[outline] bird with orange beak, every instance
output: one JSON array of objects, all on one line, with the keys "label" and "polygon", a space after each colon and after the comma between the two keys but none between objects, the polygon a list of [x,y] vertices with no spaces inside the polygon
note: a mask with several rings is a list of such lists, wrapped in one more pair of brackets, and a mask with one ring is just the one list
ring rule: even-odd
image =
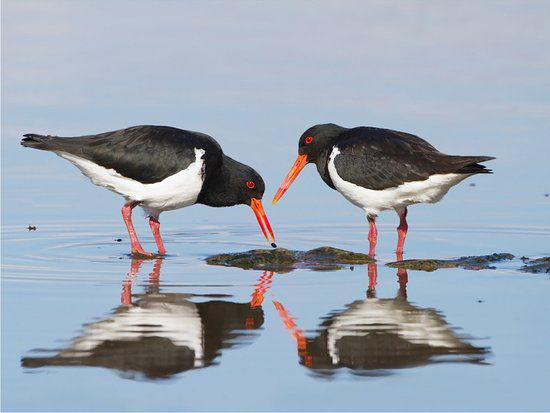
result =
[{"label": "bird with orange beak", "polygon": [[23,146],[52,152],[71,162],[96,185],[104,187],[122,196],[126,201],[122,208],[122,215],[130,237],[132,255],[140,257],[151,257],[155,255],[145,251],[139,242],[132,220],[132,211],[137,205],[144,209],[149,218],[149,223],[157,245],[159,255],[164,255],[166,251],[160,233],[159,214],[165,211],[173,210],[197,204],[202,204],[213,207],[226,207],[240,204],[250,206],[268,243],[275,247],[275,238],[261,201],[265,188],[262,177],[252,168],[237,161],[224,154],[218,142],[206,134],[164,126],[137,126],[95,135],[73,137],[62,137],[27,134],[21,142]]},{"label": "bird with orange beak", "polygon": [[394,209],[399,217],[397,254],[402,255],[408,227],[406,218],[408,205],[420,203],[435,203],[442,199],[451,187],[472,175],[492,172],[479,162],[495,159],[490,156],[455,156],[442,153],[424,139],[414,135],[397,131],[372,127],[345,128],[334,124],[320,124],[307,129],[299,139],[297,159],[278,190],[273,200],[273,205],[280,199],[308,163],[315,163],[319,174],[325,183],[342,194],[348,201],[364,210],[370,227],[368,237],[370,245],[369,254],[374,257],[377,238],[376,219],[381,211]]}]

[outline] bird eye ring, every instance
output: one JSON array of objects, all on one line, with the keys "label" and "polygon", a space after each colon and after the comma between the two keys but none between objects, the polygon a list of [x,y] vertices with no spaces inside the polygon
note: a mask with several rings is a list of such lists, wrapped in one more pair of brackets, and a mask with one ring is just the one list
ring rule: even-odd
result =
[{"label": "bird eye ring", "polygon": [[313,139],[313,137],[309,136],[305,138],[305,143],[308,144],[312,143]]},{"label": "bird eye ring", "polygon": [[246,184],[247,187],[251,189],[253,189],[255,187],[255,183],[252,181],[247,181]]}]

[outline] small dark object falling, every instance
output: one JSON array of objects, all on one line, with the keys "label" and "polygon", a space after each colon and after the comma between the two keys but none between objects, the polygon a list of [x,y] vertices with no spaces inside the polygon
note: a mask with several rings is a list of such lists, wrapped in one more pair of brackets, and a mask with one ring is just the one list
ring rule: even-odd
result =
[{"label": "small dark object falling", "polygon": [[471,187],[475,187],[476,185],[476,183],[470,183],[469,186]]},{"label": "small dark object falling", "polygon": [[116,238],[115,240],[116,242],[120,242],[123,240],[120,238]]},{"label": "small dark object falling", "polygon": [[27,227],[28,231],[36,231],[37,227],[33,225],[30,225]]},{"label": "small dark object falling", "polygon": [[549,193],[545,193],[544,195],[545,197],[549,197],[550,195]]}]

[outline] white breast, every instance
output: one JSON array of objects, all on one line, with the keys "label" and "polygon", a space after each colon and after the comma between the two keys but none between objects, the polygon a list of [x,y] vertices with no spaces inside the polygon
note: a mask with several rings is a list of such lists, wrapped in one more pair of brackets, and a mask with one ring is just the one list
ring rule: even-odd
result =
[{"label": "white breast", "polygon": [[203,178],[204,150],[195,148],[195,160],[187,168],[156,183],[144,184],[133,179],[122,176],[113,169],[108,169],[86,159],[63,152],[56,153],[71,162],[80,169],[83,174],[90,178],[95,185],[104,187],[123,196],[126,200],[139,202],[149,215],[156,217],[163,211],[176,209],[188,206],[195,203],[202,188]]},{"label": "white breast", "polygon": [[390,209],[394,209],[398,210],[415,203],[433,203],[438,201],[447,193],[450,188],[469,176],[468,174],[436,174],[423,181],[417,181],[407,182],[397,187],[380,190],[375,190],[364,188],[353,183],[346,181],[339,176],[334,163],[334,159],[340,152],[337,146],[334,146],[329,158],[328,165],[328,169],[330,177],[336,189],[347,199],[352,203],[365,210],[367,215],[377,216],[380,211]]},{"label": "white breast", "polygon": [[435,310],[416,308],[407,303],[405,304],[395,300],[388,300],[370,299],[362,302],[336,317],[328,330],[327,346],[334,364],[339,363],[338,341],[344,337],[351,336],[365,336],[383,331],[397,335],[401,338],[415,344],[425,345],[436,348],[452,348],[459,349],[468,345],[457,338],[451,328]]},{"label": "white breast", "polygon": [[74,340],[70,348],[63,351],[60,356],[71,357],[85,357],[91,354],[95,348],[107,341],[135,341],[148,337],[160,337],[168,339],[176,346],[187,347],[195,352],[195,367],[201,367],[204,361],[203,336],[202,322],[195,304],[188,302],[184,302],[178,305],[158,302],[150,304],[146,307],[130,307],[125,311],[116,314],[104,320],[88,325],[85,330],[83,335]]}]

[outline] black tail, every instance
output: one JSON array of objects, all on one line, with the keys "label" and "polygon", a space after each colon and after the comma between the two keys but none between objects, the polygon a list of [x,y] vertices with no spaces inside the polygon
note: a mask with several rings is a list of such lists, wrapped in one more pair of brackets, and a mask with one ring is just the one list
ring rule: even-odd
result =
[{"label": "black tail", "polygon": [[466,174],[489,173],[493,173],[491,169],[488,169],[485,165],[479,164],[482,162],[489,161],[495,159],[495,157],[487,156],[466,156],[464,157],[460,157],[462,161],[462,166],[455,172]]},{"label": "black tail", "polygon": [[56,138],[52,136],[47,136],[35,134],[25,134],[23,139],[20,142],[22,146],[34,148],[44,150],[52,150],[54,146],[53,143]]}]

